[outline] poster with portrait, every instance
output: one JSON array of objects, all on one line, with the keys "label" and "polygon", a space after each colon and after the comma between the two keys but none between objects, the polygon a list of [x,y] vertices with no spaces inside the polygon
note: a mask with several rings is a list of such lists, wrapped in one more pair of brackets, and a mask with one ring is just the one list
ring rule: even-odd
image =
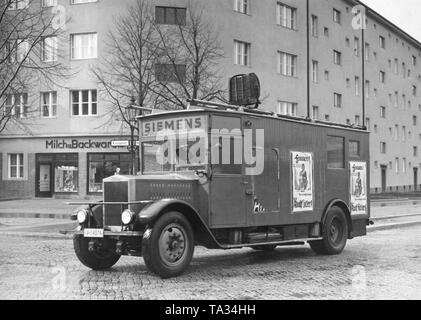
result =
[{"label": "poster with portrait", "polygon": [[313,156],[311,153],[295,152],[291,152],[292,176],[292,187],[293,191],[292,193],[293,199],[292,203],[293,207],[293,213],[300,212],[308,212],[313,211],[314,204],[313,183]]},{"label": "poster with portrait", "polygon": [[355,215],[360,214],[366,214],[368,205],[367,190],[367,164],[364,162],[350,162],[350,200],[351,214]]}]

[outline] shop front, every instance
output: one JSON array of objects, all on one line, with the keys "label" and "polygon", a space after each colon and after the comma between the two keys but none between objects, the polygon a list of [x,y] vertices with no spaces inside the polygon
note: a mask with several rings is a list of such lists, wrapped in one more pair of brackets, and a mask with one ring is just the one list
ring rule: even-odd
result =
[{"label": "shop front", "polygon": [[1,176],[0,187],[0,199],[10,199],[39,197],[40,198],[60,198],[67,199],[95,197],[102,194],[102,179],[117,174],[129,174],[131,157],[126,146],[114,147],[113,141],[129,140],[118,136],[116,137],[87,137],[41,138],[18,138],[0,139]]}]

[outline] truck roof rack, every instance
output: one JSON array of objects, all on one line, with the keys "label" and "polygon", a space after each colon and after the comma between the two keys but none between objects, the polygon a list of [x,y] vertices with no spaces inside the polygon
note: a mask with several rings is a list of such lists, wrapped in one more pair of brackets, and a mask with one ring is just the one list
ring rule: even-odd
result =
[{"label": "truck roof rack", "polygon": [[204,109],[219,110],[223,110],[227,111],[232,110],[251,114],[269,116],[286,119],[304,122],[313,123],[324,125],[333,126],[351,129],[362,130],[366,130],[367,132],[367,127],[337,123],[328,121],[317,120],[309,118],[285,115],[278,114],[278,113],[260,110],[247,108],[247,107],[236,106],[228,104],[217,102],[200,100],[196,99],[187,100],[189,104],[188,111],[192,105]]}]

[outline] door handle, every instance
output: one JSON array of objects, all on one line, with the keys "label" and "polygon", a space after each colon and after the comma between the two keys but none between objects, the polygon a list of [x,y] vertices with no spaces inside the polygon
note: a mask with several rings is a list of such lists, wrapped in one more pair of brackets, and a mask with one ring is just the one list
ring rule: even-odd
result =
[{"label": "door handle", "polygon": [[250,196],[254,196],[255,194],[253,190],[248,189],[248,190],[245,191],[246,195]]}]

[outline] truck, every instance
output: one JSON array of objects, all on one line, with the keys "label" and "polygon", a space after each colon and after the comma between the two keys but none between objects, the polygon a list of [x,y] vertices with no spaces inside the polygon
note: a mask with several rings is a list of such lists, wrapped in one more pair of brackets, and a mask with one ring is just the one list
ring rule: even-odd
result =
[{"label": "truck", "polygon": [[94,270],[107,269],[116,264],[121,256],[142,257],[148,269],[162,278],[176,277],[182,274],[190,264],[196,246],[223,250],[247,248],[269,252],[280,246],[308,245],[319,255],[336,255],[342,253],[348,240],[366,235],[370,219],[369,194],[369,133],[366,128],[282,115],[257,109],[230,104],[191,100],[189,109],[138,116],[140,170],[135,176],[115,175],[103,181],[103,202],[69,203],[76,207],[71,218],[78,221],[79,225],[73,236],[74,250],[81,263]]}]

